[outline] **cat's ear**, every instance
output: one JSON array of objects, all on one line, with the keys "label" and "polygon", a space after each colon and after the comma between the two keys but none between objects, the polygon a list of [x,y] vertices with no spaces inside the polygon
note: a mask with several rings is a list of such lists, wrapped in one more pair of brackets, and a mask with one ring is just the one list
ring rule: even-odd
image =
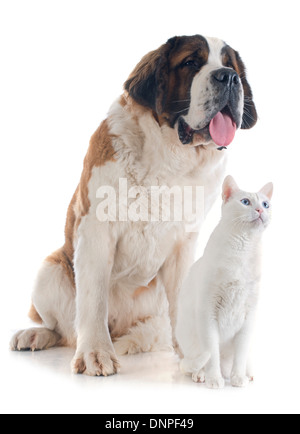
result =
[{"label": "cat's ear", "polygon": [[228,201],[232,196],[234,193],[240,190],[238,186],[233,177],[229,175],[226,178],[224,181],[223,186],[223,191],[222,196],[224,203],[228,202]]},{"label": "cat's ear", "polygon": [[273,183],[269,183],[265,185],[260,191],[260,193],[261,193],[267,196],[269,200],[271,200],[273,195],[274,187]]}]

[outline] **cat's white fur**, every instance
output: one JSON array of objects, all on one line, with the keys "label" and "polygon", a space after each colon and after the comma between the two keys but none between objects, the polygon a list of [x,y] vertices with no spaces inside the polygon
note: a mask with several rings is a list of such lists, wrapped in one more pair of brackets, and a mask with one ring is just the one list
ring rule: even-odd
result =
[{"label": "cat's white fur", "polygon": [[[184,355],[181,365],[182,372],[192,374],[194,382],[205,382],[209,388],[222,388],[225,384],[224,377],[229,374],[232,386],[245,387],[253,377],[249,361],[250,343],[258,299],[261,270],[260,250],[262,234],[270,222],[271,208],[265,209],[265,202],[270,203],[273,192],[273,183],[268,183],[258,194],[248,193],[240,190],[233,178],[229,175],[223,183],[223,198],[222,219],[210,238],[203,257],[193,266],[180,294],[177,334],[178,341]],[[230,366],[231,373],[224,373],[225,366]],[[250,204],[246,206],[242,199],[248,199]]]}]

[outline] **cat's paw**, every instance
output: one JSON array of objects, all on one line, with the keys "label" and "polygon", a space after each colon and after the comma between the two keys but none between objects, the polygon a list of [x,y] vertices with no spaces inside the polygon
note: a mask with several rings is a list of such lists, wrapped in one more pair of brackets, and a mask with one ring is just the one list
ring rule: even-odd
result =
[{"label": "cat's paw", "polygon": [[201,384],[205,383],[205,372],[206,371],[202,370],[198,372],[193,374],[192,377],[192,378],[195,383],[201,383]]},{"label": "cat's paw", "polygon": [[223,389],[225,386],[225,381],[223,377],[219,376],[208,376],[210,377],[206,377],[205,382],[206,382],[206,386],[210,389]]},{"label": "cat's paw", "polygon": [[102,376],[107,377],[118,373],[120,366],[114,353],[111,353],[107,351],[100,350],[98,351],[94,351],[82,353],[77,352],[72,362],[72,369],[73,373],[78,374],[84,374],[90,376]]},{"label": "cat's paw", "polygon": [[231,380],[231,385],[234,387],[244,388],[248,386],[250,381],[248,376],[238,375],[232,375]]}]

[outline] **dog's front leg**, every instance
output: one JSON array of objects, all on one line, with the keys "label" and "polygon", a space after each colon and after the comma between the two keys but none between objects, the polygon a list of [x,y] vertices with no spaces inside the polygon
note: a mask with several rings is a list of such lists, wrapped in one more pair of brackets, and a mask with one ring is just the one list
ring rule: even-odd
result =
[{"label": "dog's front leg", "polygon": [[169,311],[172,329],[172,334],[174,349],[180,357],[182,357],[182,353],[179,347],[176,337],[176,329],[178,310],[178,297],[183,283],[194,261],[194,249],[198,234],[191,233],[193,234],[187,234],[186,239],[177,243],[169,257],[167,259],[160,271],[160,275],[164,284],[169,305]]},{"label": "dog's front leg", "polygon": [[76,298],[77,351],[72,363],[72,369],[74,373],[81,373],[92,376],[109,376],[118,372],[119,366],[111,340],[108,327],[108,297],[116,243],[112,236],[108,223],[100,223],[87,216],[82,220],[78,233],[78,242],[75,254]]}]

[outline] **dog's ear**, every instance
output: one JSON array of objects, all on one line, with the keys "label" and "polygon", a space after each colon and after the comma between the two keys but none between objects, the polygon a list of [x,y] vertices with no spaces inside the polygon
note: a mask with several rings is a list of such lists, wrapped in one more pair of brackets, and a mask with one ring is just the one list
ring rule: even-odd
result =
[{"label": "dog's ear", "polygon": [[132,98],[140,104],[153,110],[159,115],[163,113],[168,91],[169,63],[169,54],[173,46],[172,39],[158,49],[147,54],[136,67],[124,85],[124,87]]},{"label": "dog's ear", "polygon": [[249,129],[255,126],[257,122],[258,117],[255,104],[253,100],[253,94],[250,86],[247,79],[246,72],[246,68],[238,52],[234,51],[237,64],[235,68],[239,74],[243,86],[244,92],[244,104],[243,121],[241,127],[243,129]]}]

